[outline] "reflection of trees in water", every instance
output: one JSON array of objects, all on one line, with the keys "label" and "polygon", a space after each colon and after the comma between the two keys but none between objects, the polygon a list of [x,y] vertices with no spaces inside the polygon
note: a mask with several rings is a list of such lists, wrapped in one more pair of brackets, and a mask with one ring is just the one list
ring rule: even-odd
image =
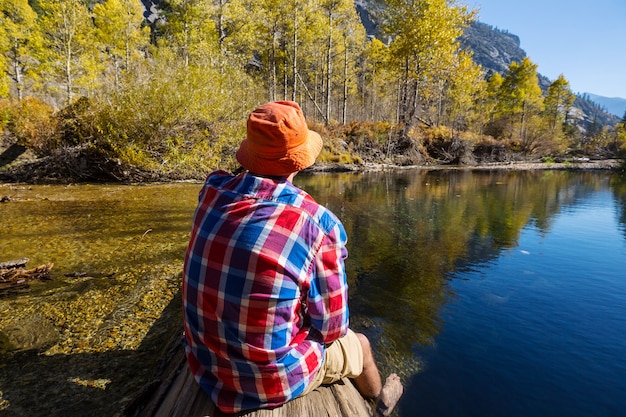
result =
[{"label": "reflection of trees in water", "polygon": [[409,170],[404,171],[370,173],[361,175],[347,174],[313,176],[299,179],[298,184],[311,193],[320,203],[325,204],[342,219],[349,237],[347,266],[351,288],[351,312],[354,324],[372,336],[377,345],[394,352],[396,357],[412,357],[412,349],[418,344],[430,344],[441,329],[440,310],[452,295],[445,278],[456,270],[482,264],[498,256],[502,250],[516,246],[523,228],[530,225],[547,232],[554,216],[563,206],[600,189],[607,177],[603,173],[547,171],[444,171]]},{"label": "reflection of trees in water", "polygon": [[624,238],[626,239],[626,175],[622,174],[623,175],[613,175],[610,182],[611,186],[615,199],[618,204],[619,210],[621,211],[618,219],[622,233],[624,234]]}]

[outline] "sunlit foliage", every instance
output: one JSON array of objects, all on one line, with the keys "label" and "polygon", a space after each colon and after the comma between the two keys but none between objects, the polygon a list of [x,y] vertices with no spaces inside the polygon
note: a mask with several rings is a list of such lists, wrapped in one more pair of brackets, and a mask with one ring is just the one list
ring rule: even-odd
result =
[{"label": "sunlit foliage", "polygon": [[[606,154],[618,149],[620,131],[591,124],[583,132],[574,127],[571,110],[574,97],[564,76],[557,78],[544,93],[538,85],[537,65],[528,58],[512,63],[505,74],[485,74],[457,40],[476,13],[456,0],[388,0],[379,15],[380,37],[368,39],[353,2],[346,0],[265,0],[250,2],[243,0],[163,0],[147,20],[140,0],[37,0],[0,0],[0,97],[6,97],[2,122],[15,137],[44,153],[79,145],[111,160],[156,171],[195,175],[219,167],[236,167],[231,154],[244,133],[247,112],[267,100],[293,100],[299,102],[312,125],[329,133],[321,160],[348,163],[379,162],[412,164],[435,159],[448,162],[472,163],[475,153],[488,148],[490,158],[500,158],[502,149],[525,155],[561,154],[570,149]],[[40,102],[49,105],[55,115],[36,138],[23,122],[35,113],[18,114],[24,105],[31,108]],[[49,116],[44,110],[40,122]]]}]

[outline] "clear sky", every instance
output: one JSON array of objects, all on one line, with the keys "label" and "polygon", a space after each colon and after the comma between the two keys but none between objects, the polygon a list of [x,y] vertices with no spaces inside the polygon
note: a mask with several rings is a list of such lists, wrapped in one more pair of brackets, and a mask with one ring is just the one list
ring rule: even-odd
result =
[{"label": "clear sky", "polygon": [[602,96],[626,98],[626,0],[461,0],[456,4],[466,4],[471,8],[478,9],[478,20],[482,22],[519,36],[522,48],[533,63],[538,64],[538,72],[552,80],[563,74],[570,84],[571,90],[575,93],[590,93]]}]

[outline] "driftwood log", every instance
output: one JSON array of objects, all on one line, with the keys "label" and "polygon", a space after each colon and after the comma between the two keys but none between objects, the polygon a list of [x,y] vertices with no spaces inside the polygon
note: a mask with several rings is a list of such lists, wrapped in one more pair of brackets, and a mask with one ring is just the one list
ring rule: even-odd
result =
[{"label": "driftwood log", "polygon": [[282,406],[271,409],[263,409],[233,414],[226,414],[219,411],[205,392],[198,385],[188,369],[182,345],[182,338],[178,338],[178,345],[170,349],[169,362],[160,378],[147,385],[144,391],[138,395],[125,411],[125,416],[140,417],[225,417],[229,416],[238,417],[368,417],[372,415],[371,407],[358,392],[352,383],[346,379],[329,386],[323,386],[304,396],[291,401]]},{"label": "driftwood log", "polygon": [[29,260],[27,257],[22,259],[9,261],[0,263],[0,298],[29,291],[30,287],[29,282],[35,280],[46,281],[51,279],[49,271],[53,266],[52,262],[32,269],[26,269],[26,265]]}]

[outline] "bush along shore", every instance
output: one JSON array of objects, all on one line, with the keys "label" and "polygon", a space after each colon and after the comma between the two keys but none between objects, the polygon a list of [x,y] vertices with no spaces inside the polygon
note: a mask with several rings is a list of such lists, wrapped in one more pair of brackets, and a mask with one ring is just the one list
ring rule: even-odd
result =
[{"label": "bush along shore", "polygon": [[[408,137],[391,136],[392,127],[384,124],[354,123],[346,126],[311,126],[324,136],[324,146],[316,164],[306,172],[366,171],[400,168],[447,169],[603,169],[623,171],[626,167],[623,157],[618,150],[598,149],[590,152],[568,150],[556,155],[543,155],[521,152],[511,141],[495,141],[491,137],[471,138],[455,137],[443,128],[435,132],[427,128],[415,131]],[[64,145],[52,148],[37,148],[4,133],[0,138],[0,183],[48,183],[115,182],[125,183],[193,180],[202,181],[212,170],[221,169],[233,172],[239,168],[234,155],[242,134],[211,147],[208,138],[200,149],[183,142],[173,157],[171,148],[150,152],[103,146],[99,147],[96,140],[74,145]]]}]

